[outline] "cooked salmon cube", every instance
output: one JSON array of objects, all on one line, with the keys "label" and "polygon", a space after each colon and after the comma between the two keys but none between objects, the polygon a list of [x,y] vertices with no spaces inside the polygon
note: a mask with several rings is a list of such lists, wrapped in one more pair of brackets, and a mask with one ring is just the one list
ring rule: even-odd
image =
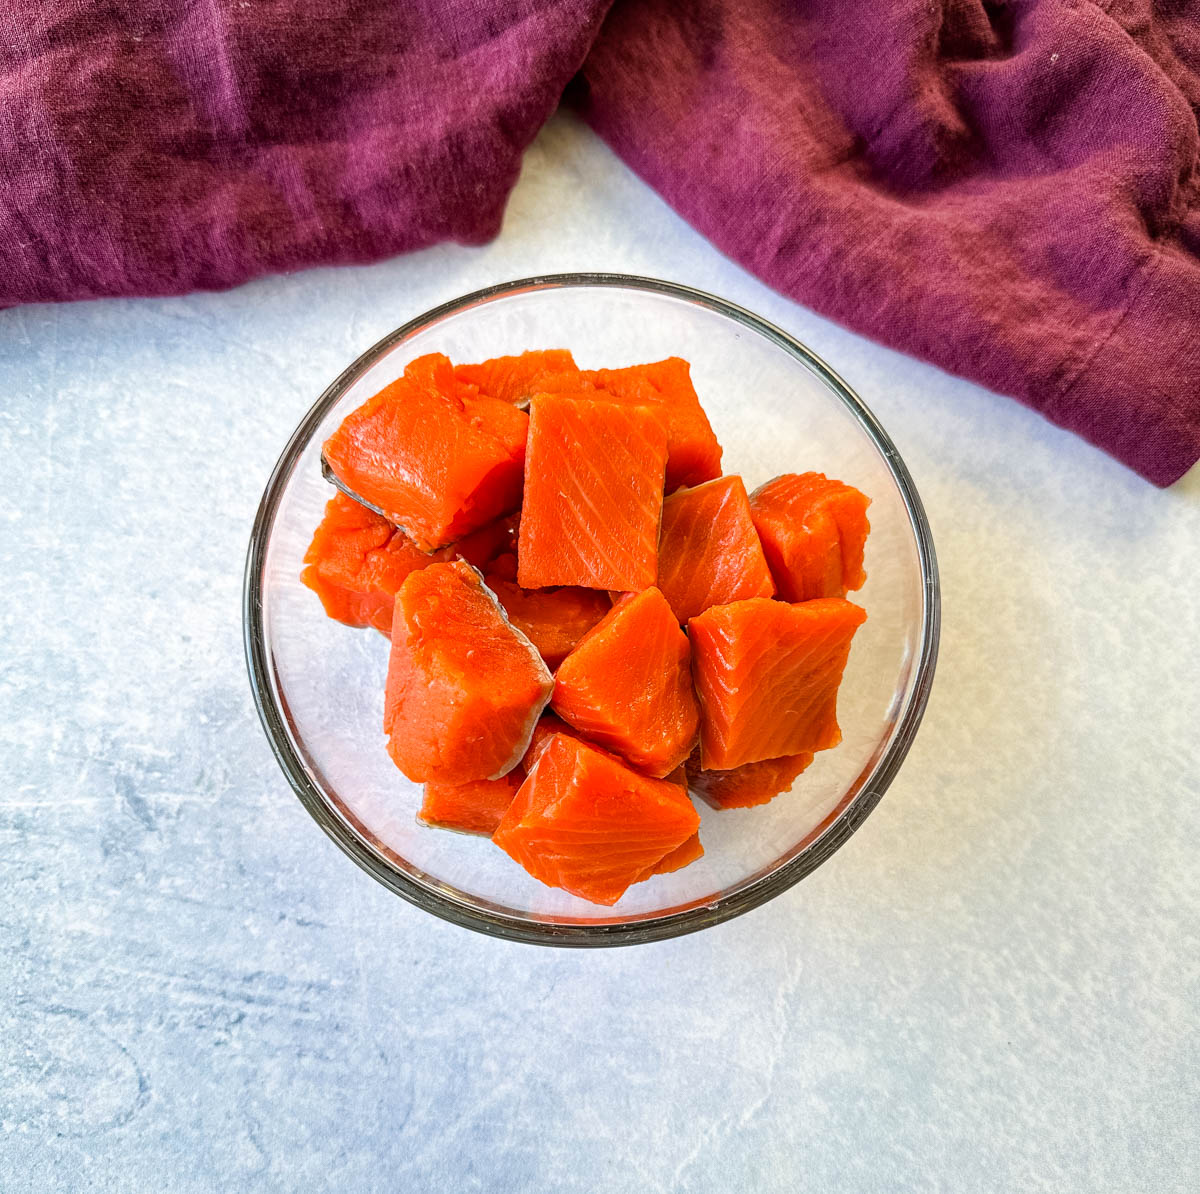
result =
[{"label": "cooked salmon cube", "polygon": [[386,634],[390,633],[396,591],[411,572],[426,566],[430,559],[387,520],[336,490],[305,554],[301,581],[318,595],[328,616],[351,626],[372,626]]},{"label": "cooked salmon cube", "polygon": [[463,784],[426,783],[424,790],[424,799],[417,817],[421,822],[432,827],[488,836],[495,832],[524,779],[524,771],[519,767],[501,778],[474,781]]},{"label": "cooked salmon cube", "polygon": [[457,382],[447,358],[419,358],[396,380],[348,416],[324,445],[323,456],[330,469],[348,489],[369,503],[407,533],[421,551],[434,551],[520,506],[528,415],[505,402],[475,393]]},{"label": "cooked salmon cube", "polygon": [[446,548],[432,554],[422,553],[410,539],[388,521],[339,491],[335,491],[306,553],[300,580],[318,595],[329,617],[353,626],[370,626],[390,635],[396,591],[411,572],[459,557],[482,569],[511,539],[511,530],[503,519],[492,522]]},{"label": "cooked salmon cube", "polygon": [[537,880],[592,902],[611,906],[634,883],[690,839],[699,829],[699,816],[684,791],[677,784],[645,777],[604,752],[566,735],[554,735],[537,760],[492,839]]},{"label": "cooked salmon cube", "polygon": [[592,589],[569,587],[541,590],[528,590],[505,578],[503,564],[500,573],[485,573],[485,581],[504,608],[512,624],[522,631],[536,647],[551,670],[556,669],[587,632],[601,620],[612,606],[608,594]]},{"label": "cooked salmon cube", "polygon": [[385,697],[384,725],[390,756],[412,782],[456,784],[499,778],[519,765],[554,686],[551,674],[530,641],[510,623],[475,569],[463,562],[432,565],[407,577],[396,596]]},{"label": "cooked salmon cube", "polygon": [[663,857],[658,863],[651,867],[639,878],[639,882],[658,875],[676,872],[696,861],[704,855],[704,849],[697,831],[681,845]]},{"label": "cooked salmon cube", "polygon": [[518,406],[526,405],[534,393],[542,392],[547,384],[557,387],[558,383],[552,379],[571,377],[570,388],[578,390],[580,382],[578,371],[571,353],[566,349],[531,350],[519,354],[493,358],[478,364],[456,365],[454,372],[457,379],[475,387],[479,393]]},{"label": "cooked salmon cube", "polygon": [[722,450],[692,384],[688,362],[676,356],[660,361],[618,369],[583,370],[583,378],[597,388],[623,401],[661,405],[666,419],[669,448],[665,479],[666,492],[672,492],[680,486],[694,486],[721,475]]},{"label": "cooked salmon cube", "polygon": [[658,586],[682,624],[711,606],[752,598],[773,596],[775,588],[752,517],[745,486],[740,476],[729,475],[692,488],[680,489],[664,500],[659,556]]},{"label": "cooked salmon cube", "polygon": [[699,750],[688,760],[687,768],[689,789],[713,808],[721,809],[749,807],[764,804],[790,789],[798,777],[812,763],[814,755],[810,752],[744,764],[729,770],[705,770],[701,768]]},{"label": "cooked salmon cube", "polygon": [[607,590],[638,590],[655,583],[667,445],[666,429],[652,407],[620,404],[599,396],[542,394],[534,396],[530,409],[530,428],[518,551],[518,583],[525,588],[576,586]]},{"label": "cooked salmon cube", "polygon": [[797,602],[826,597],[844,597],[846,593],[861,588],[867,578],[863,569],[864,547],[870,528],[866,513],[870,500],[855,488],[819,473],[780,475],[757,489],[750,497],[751,513],[780,596],[786,601]]},{"label": "cooked salmon cube", "polygon": [[655,587],[623,597],[563,661],[556,673],[552,705],[555,712],[592,742],[614,752],[651,776],[665,776],[677,768],[690,754],[699,728],[699,709],[690,672],[690,644],[662,594]]},{"label": "cooked salmon cube", "polygon": [[794,604],[758,598],[711,608],[689,622],[688,632],[693,654],[693,675],[702,710],[700,744],[703,769],[728,770],[757,761],[820,751],[837,745],[842,739],[836,716],[837,694],[854,634],[867,616],[861,608],[843,599],[823,599]]}]

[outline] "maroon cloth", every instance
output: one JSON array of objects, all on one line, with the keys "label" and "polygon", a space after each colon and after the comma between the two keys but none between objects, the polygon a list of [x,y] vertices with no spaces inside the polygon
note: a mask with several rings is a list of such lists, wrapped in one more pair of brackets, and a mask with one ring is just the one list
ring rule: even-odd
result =
[{"label": "maroon cloth", "polygon": [[0,0],[0,304],[226,287],[263,273],[322,263],[370,260],[448,239],[477,244],[495,234],[522,152],[583,62],[571,99],[613,149],[720,248],[786,294],[874,338],[1018,398],[1164,485],[1200,458],[1200,193],[1197,122],[1200,105],[1200,0],[619,0],[600,29],[609,0],[166,0],[57,0],[53,5]]},{"label": "maroon cloth", "polygon": [[264,273],[324,264],[369,261],[450,239],[477,245],[495,236],[525,148],[551,113],[598,31],[609,0],[143,0],[0,0],[0,305],[115,295],[173,294],[232,286]]},{"label": "maroon cloth", "polygon": [[616,6],[584,68],[584,110],[595,128],[631,166],[720,248],[786,294],[880,341],[1020,399],[1160,484],[1170,484],[1200,457],[1200,191],[1197,120],[1200,103],[1200,0],[1114,0],[1101,6],[1084,0],[849,0],[784,3],[768,0],[646,0]]}]

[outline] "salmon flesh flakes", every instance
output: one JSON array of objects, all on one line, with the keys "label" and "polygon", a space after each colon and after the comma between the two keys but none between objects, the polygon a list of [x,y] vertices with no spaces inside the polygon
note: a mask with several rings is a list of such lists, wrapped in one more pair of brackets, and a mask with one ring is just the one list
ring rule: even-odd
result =
[{"label": "salmon flesh flakes", "polygon": [[639,591],[655,583],[668,435],[654,407],[625,405],[587,395],[541,394],[532,399],[518,553],[518,583],[526,590],[554,586],[576,586],[606,590]]},{"label": "salmon flesh flakes", "polygon": [[843,599],[826,599],[793,604],[759,598],[711,608],[689,622],[695,683],[702,710],[700,741],[702,768],[726,770],[757,761],[824,750],[837,745],[842,738],[836,715],[837,694],[853,636],[867,616],[861,608]]},{"label": "salmon flesh flakes", "polygon": [[545,746],[492,839],[539,881],[599,904],[611,905],[699,830],[699,816],[685,792],[677,784],[643,776],[606,753],[560,733]]},{"label": "salmon flesh flakes", "polygon": [[408,576],[396,596],[385,697],[384,728],[389,737],[388,751],[399,769],[413,782],[458,784],[501,777],[520,764],[553,687],[552,676],[530,641],[512,626],[474,568],[463,562],[436,564]]},{"label": "salmon flesh flakes", "polygon": [[681,624],[712,606],[757,597],[771,597],[776,591],[752,518],[747,493],[741,477],[732,474],[692,488],[681,489],[665,499],[659,555],[658,585]]}]

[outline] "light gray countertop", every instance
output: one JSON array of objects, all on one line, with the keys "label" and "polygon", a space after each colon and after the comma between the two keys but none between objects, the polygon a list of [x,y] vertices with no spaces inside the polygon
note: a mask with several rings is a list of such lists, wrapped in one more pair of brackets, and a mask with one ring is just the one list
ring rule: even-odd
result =
[{"label": "light gray countertop", "polygon": [[[394,1191],[1195,1191],[1200,1155],[1200,470],[1163,492],[1015,404],[862,340],[777,296],[720,256],[571,119],[558,117],[533,146],[499,241],[481,249],[445,247],[377,265],[268,279],[227,294],[19,309],[0,313],[0,447],[8,464],[0,520],[0,1191]],[[254,714],[241,652],[240,589],[248,532],[265,479],[292,428],[333,375],[384,332],[443,300],[498,280],[571,268],[643,272],[699,286],[751,307],[807,342],[854,386],[894,436],[927,505],[941,563],[944,603],[941,665],[924,725],[897,781],[849,846],[791,892],[744,918],[675,942],[610,951],[556,951],[493,941],[430,918],[377,886],[321,834],[279,773]]]}]

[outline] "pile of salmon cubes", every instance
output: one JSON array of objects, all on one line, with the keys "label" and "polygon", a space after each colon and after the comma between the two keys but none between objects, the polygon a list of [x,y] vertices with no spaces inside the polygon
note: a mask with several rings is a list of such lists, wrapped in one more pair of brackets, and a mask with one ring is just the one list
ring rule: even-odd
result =
[{"label": "pile of salmon cubes", "polygon": [[419,819],[430,826],[486,835],[539,881],[600,905],[614,905],[633,883],[688,865],[703,854],[692,793],[719,810],[762,804],[789,790],[817,753],[838,745],[837,694],[854,634],[867,615],[844,595],[862,586],[867,497],[819,473],[781,475],[748,495],[741,476],[721,474],[722,451],[693,387],[688,362],[677,358],[624,368],[581,371],[566,350],[545,350],[456,367],[440,353],[422,357],[345,420],[323,447],[324,468],[337,485],[309,549],[302,578],[336,620],[381,631],[391,639],[383,722],[389,754],[405,777],[426,786]]}]

